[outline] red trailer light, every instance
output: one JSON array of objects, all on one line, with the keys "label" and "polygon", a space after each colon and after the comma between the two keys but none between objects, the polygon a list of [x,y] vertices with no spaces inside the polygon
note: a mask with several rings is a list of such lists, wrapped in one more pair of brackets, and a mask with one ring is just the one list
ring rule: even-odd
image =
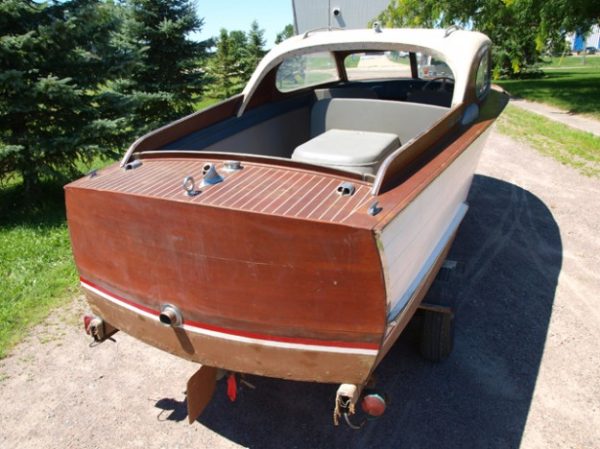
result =
[{"label": "red trailer light", "polygon": [[85,331],[89,336],[90,334],[90,324],[94,317],[90,315],[84,315],[83,318],[84,327]]},{"label": "red trailer light", "polygon": [[385,412],[386,408],[386,403],[384,398],[378,394],[373,393],[364,396],[361,403],[362,408],[364,412],[372,416],[377,417],[381,416]]}]

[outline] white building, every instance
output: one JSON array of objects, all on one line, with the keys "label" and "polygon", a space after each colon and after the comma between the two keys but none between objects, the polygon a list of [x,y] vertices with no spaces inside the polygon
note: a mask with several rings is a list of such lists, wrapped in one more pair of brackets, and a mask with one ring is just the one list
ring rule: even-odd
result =
[{"label": "white building", "polygon": [[594,25],[596,26],[593,26],[590,33],[587,37],[586,40],[585,47],[595,47],[596,49],[600,49],[600,26],[598,25]]},{"label": "white building", "polygon": [[573,33],[567,37],[571,44],[571,50],[576,51],[581,51],[589,47],[593,47],[600,50],[600,25],[594,25],[591,29],[586,35],[582,35],[578,33]]}]

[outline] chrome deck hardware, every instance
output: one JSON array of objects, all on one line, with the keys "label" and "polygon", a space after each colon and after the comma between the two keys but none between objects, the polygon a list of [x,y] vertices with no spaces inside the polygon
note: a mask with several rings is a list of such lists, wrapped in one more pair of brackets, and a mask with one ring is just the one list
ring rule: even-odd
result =
[{"label": "chrome deck hardware", "polygon": [[212,185],[220,183],[224,180],[222,176],[218,173],[214,164],[212,163],[208,163],[203,166],[202,174],[203,180],[201,186]]},{"label": "chrome deck hardware", "polygon": [[240,161],[236,160],[228,160],[223,162],[223,170],[226,172],[232,172],[240,170],[243,168]]},{"label": "chrome deck hardware", "polygon": [[368,213],[373,216],[377,215],[379,213],[383,210],[383,208],[379,206],[379,202],[377,200],[370,205],[368,209]]},{"label": "chrome deck hardware", "polygon": [[182,187],[186,192],[188,196],[192,197],[197,195],[201,192],[198,190],[196,190],[195,181],[193,177],[192,176],[189,176],[185,177],[182,183]]},{"label": "chrome deck hardware", "polygon": [[124,170],[126,170],[126,171],[135,169],[141,166],[142,166],[142,161],[137,159],[136,159],[124,165]]},{"label": "chrome deck hardware", "polygon": [[336,189],[336,191],[339,195],[344,196],[350,196],[354,194],[355,192],[355,185],[349,182],[342,182]]}]

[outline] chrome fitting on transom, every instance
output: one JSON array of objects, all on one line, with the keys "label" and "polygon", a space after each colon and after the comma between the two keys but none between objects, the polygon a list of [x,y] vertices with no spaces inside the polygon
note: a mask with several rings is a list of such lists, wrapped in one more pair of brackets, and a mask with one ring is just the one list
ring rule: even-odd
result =
[{"label": "chrome fitting on transom", "polygon": [[178,308],[170,304],[166,304],[161,307],[161,311],[159,317],[160,322],[166,326],[177,327],[181,326],[183,324],[183,320],[182,315]]}]

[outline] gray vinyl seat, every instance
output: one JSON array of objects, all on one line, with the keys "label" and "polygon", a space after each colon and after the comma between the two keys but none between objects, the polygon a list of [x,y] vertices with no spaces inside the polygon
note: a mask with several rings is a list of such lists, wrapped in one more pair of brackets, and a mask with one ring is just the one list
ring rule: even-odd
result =
[{"label": "gray vinyl seat", "polygon": [[310,140],[296,147],[292,155],[293,160],[350,171],[374,175],[385,158],[401,146],[401,142],[407,142],[428,128],[448,111],[448,108],[430,105],[363,98],[325,98],[315,102],[311,108],[310,121]]},{"label": "gray vinyl seat", "polygon": [[292,155],[292,160],[318,165],[368,174],[376,174],[378,167],[389,154],[400,147],[400,141],[397,135],[389,133],[353,130],[331,129],[297,147]]},{"label": "gray vinyl seat", "polygon": [[374,89],[362,87],[349,87],[339,88],[331,87],[327,88],[315,89],[314,92],[316,100],[320,100],[336,98],[372,99],[376,99],[378,98]]},{"label": "gray vinyl seat", "polygon": [[426,130],[437,120],[448,112],[448,108],[431,105],[384,100],[358,98],[329,98],[316,101],[311,108],[310,125],[310,133],[312,138],[330,129],[341,129],[358,130],[396,134],[402,142],[407,142],[421,132]]}]

